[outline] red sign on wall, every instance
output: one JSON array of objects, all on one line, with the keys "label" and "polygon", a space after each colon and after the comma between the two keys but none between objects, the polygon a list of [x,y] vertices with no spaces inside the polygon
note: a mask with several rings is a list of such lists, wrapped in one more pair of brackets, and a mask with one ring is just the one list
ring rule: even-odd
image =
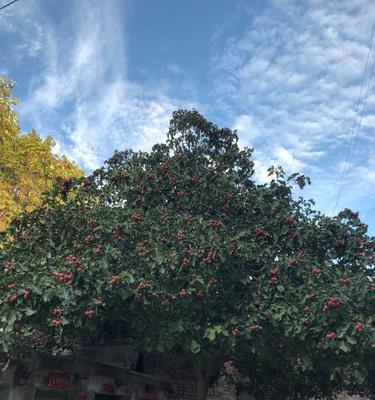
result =
[{"label": "red sign on wall", "polygon": [[52,372],[49,374],[48,381],[48,387],[55,388],[63,389],[67,389],[70,388],[71,384],[70,376],[68,374]]},{"label": "red sign on wall", "polygon": [[109,383],[104,383],[103,387],[104,391],[108,393],[115,394],[115,391],[113,385]]},{"label": "red sign on wall", "polygon": [[146,397],[146,398],[151,400],[155,400],[159,399],[160,393],[155,391],[150,391],[145,393]]}]

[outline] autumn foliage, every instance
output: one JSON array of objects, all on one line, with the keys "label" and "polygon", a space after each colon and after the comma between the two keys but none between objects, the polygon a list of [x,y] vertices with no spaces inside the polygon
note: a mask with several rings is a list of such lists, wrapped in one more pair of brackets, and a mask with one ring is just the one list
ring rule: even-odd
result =
[{"label": "autumn foliage", "polygon": [[41,204],[41,193],[51,188],[57,177],[66,178],[83,176],[83,172],[65,157],[58,157],[52,153],[52,149],[55,144],[51,136],[44,140],[33,130],[27,133],[21,134],[18,117],[13,107],[19,102],[12,95],[13,82],[0,76],[0,231],[4,230],[11,218],[19,214],[23,211],[30,211]]},{"label": "autumn foliage", "polygon": [[[231,362],[241,377],[235,384],[253,393],[257,399],[302,399],[329,395],[344,387],[357,392],[369,392],[375,352],[373,267],[374,263],[374,240],[366,234],[367,228],[355,213],[347,209],[332,218],[315,211],[312,201],[292,197],[293,185],[304,186],[309,179],[296,173],[287,178],[281,168],[270,168],[270,183],[259,185],[253,179],[252,149],[239,149],[237,133],[225,128],[221,129],[204,119],[198,112],[179,110],[174,113],[166,144],[155,145],[151,152],[118,152],[101,168],[88,177],[59,182],[46,198],[44,206],[12,222],[4,238],[6,247],[0,256],[1,273],[0,286],[0,343],[4,364],[32,349],[58,352],[65,348],[73,348],[83,336],[94,342],[133,337],[143,351],[176,351],[195,362],[197,378],[197,399],[204,399],[209,385],[225,362]],[[7,243],[7,234],[14,239]]]}]

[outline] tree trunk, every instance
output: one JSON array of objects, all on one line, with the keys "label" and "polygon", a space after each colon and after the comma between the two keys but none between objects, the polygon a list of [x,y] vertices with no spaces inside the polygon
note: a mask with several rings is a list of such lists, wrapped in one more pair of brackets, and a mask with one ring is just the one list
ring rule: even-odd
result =
[{"label": "tree trunk", "polygon": [[219,371],[220,367],[220,363],[218,363],[213,360],[207,360],[201,364],[195,364],[196,390],[196,400],[206,400],[209,388],[213,378],[215,378],[215,374]]},{"label": "tree trunk", "polygon": [[207,396],[209,385],[210,378],[208,375],[207,366],[206,368],[202,367],[196,367],[196,400],[205,400]]}]

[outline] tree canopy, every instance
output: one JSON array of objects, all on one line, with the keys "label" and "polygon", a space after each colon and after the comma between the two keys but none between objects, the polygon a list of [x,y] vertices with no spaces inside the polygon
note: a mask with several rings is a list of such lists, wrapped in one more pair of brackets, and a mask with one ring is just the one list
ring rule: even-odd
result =
[{"label": "tree canopy", "polygon": [[293,197],[292,190],[295,184],[302,188],[310,180],[299,173],[287,177],[281,167],[270,169],[270,183],[258,184],[253,177],[252,149],[239,149],[237,132],[226,128],[222,129],[204,119],[197,111],[178,110],[173,115],[166,143],[155,145],[150,152],[117,151],[102,168],[85,178],[59,181],[45,199],[43,206],[13,221],[3,238],[4,251],[0,255],[1,274],[0,285],[0,345],[5,363],[31,349],[56,351],[74,347],[81,336],[89,337],[92,342],[132,337],[144,351],[178,351],[195,362],[197,375],[198,399],[204,399],[209,385],[225,361],[231,361],[242,377],[237,383],[261,399],[290,399],[328,396],[345,387],[361,393],[369,390],[375,352],[373,267],[374,263],[374,238],[367,236],[367,226],[361,222],[357,213],[346,209],[332,218],[315,211],[313,201]]},{"label": "tree canopy", "polygon": [[41,204],[41,193],[51,188],[57,177],[66,178],[83,176],[83,172],[75,165],[65,157],[59,157],[52,153],[52,149],[55,143],[51,137],[44,140],[33,130],[27,133],[21,134],[18,117],[13,107],[19,102],[12,96],[13,82],[8,79],[0,77],[0,231],[4,231],[10,219],[24,210],[29,211]]}]

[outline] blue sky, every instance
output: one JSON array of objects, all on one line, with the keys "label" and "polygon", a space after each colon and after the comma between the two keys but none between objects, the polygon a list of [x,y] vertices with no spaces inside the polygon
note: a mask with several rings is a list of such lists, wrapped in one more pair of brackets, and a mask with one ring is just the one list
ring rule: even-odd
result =
[{"label": "blue sky", "polygon": [[[116,149],[130,148],[149,150],[153,143],[164,140],[172,111],[178,108],[196,108],[215,123],[237,129],[242,145],[255,147],[256,177],[261,183],[266,180],[266,168],[272,164],[282,164],[288,172],[299,171],[311,176],[313,184],[302,195],[316,199],[317,207],[327,213],[332,214],[348,154],[353,145],[352,128],[375,15],[375,3],[371,0],[314,0],[308,1],[272,0],[20,0],[13,5],[0,11],[0,74],[5,74],[17,81],[16,94],[22,100],[18,110],[23,131],[34,127],[43,136],[52,135],[57,141],[55,152],[69,156],[88,172],[97,167]],[[350,169],[346,175],[338,209],[346,207],[359,211],[371,232],[375,233],[375,84],[373,79],[369,89],[366,107],[356,142]],[[370,72],[374,53],[371,53],[365,83],[370,81]]]}]

